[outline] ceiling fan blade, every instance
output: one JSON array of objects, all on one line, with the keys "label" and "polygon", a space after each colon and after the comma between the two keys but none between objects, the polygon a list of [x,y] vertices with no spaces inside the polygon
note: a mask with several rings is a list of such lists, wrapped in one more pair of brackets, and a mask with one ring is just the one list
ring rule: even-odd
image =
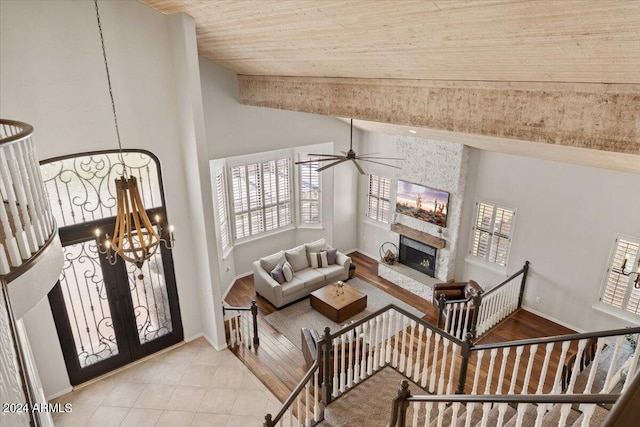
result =
[{"label": "ceiling fan blade", "polygon": [[332,161],[343,158],[345,156],[336,156],[336,157],[320,159],[310,160],[302,161],[298,161],[293,164],[299,165],[297,164],[305,164],[319,162]]},{"label": "ceiling fan blade", "polygon": [[307,154],[307,156],[327,157],[342,157],[336,154]]},{"label": "ceiling fan blade", "polygon": [[389,164],[384,163],[371,160],[365,159],[358,159],[364,161],[378,164],[386,166],[391,167],[398,169],[401,169],[401,167]]},{"label": "ceiling fan blade", "polygon": [[354,164],[357,168],[360,173],[361,174],[365,175],[365,173],[361,166],[359,165],[355,159],[351,159]]},{"label": "ceiling fan blade", "polygon": [[389,160],[405,160],[404,158],[386,157],[382,157],[368,156],[365,155],[361,156],[356,156],[357,159],[370,159]]},{"label": "ceiling fan blade", "polygon": [[318,169],[317,168],[317,172],[320,172],[336,165],[346,161],[349,160],[346,158],[344,158],[342,159],[324,166]]}]

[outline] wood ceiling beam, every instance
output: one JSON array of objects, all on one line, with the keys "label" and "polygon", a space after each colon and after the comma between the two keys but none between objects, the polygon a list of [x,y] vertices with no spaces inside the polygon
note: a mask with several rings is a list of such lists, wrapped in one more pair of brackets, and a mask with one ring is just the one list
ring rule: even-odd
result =
[{"label": "wood ceiling beam", "polygon": [[460,133],[482,135],[509,140],[520,140],[567,147],[580,148],[626,154],[640,155],[640,84],[609,84],[441,81],[416,80],[256,76],[239,75],[240,102],[249,105],[305,112]]}]

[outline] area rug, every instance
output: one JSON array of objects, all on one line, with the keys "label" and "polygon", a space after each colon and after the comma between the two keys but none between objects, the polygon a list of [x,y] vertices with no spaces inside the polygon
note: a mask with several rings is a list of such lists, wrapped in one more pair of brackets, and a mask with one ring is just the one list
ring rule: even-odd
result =
[{"label": "area rug", "polygon": [[[314,328],[321,334],[328,325],[333,333],[337,332],[343,325],[335,323],[312,308],[308,297],[298,302],[292,304],[264,317],[265,320],[297,347],[301,349],[301,327]],[[374,312],[388,305],[393,304],[419,317],[424,317],[423,313],[359,278],[354,278],[346,282],[367,295],[367,308],[362,312],[348,319],[347,323],[361,319]]]}]

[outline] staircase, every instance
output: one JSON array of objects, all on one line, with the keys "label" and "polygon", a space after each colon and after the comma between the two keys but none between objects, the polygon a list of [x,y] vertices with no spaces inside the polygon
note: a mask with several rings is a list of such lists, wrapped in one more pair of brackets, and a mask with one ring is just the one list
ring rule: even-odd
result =
[{"label": "staircase", "polygon": [[275,417],[268,413],[263,426],[287,425],[306,426],[385,426],[446,426],[450,425],[487,426],[598,425],[607,414],[599,405],[615,404],[633,381],[621,381],[630,372],[635,372],[640,351],[629,347],[624,335],[640,333],[640,328],[634,328],[524,340],[493,344],[473,345],[469,335],[465,341],[431,325],[392,304],[332,335],[328,327],[318,345],[319,356]]},{"label": "staircase", "polygon": [[[588,426],[600,426],[610,411],[600,406],[590,405],[587,409],[573,408],[571,404],[549,403],[523,403],[523,396],[475,397],[476,402],[470,402],[473,396],[452,396],[432,396],[430,401],[422,401],[420,405],[407,407],[406,425],[431,426],[494,426],[499,425],[507,427],[516,426],[535,426],[548,427],[561,425],[570,426],[581,426],[586,417]],[[325,409],[324,420],[318,425],[336,427],[340,426],[359,427],[384,427],[389,425],[389,408],[381,402],[391,402],[398,396],[398,392],[393,392],[393,386],[403,382],[399,394],[403,394],[407,389],[424,391],[416,384],[406,380],[402,375],[390,367],[385,367],[359,386],[344,394]],[[602,402],[614,402],[616,398],[608,395],[589,398]],[[535,400],[554,400],[543,396],[527,396]],[[513,399],[514,402],[498,403],[498,399]],[[521,397],[521,402],[514,401]]]}]

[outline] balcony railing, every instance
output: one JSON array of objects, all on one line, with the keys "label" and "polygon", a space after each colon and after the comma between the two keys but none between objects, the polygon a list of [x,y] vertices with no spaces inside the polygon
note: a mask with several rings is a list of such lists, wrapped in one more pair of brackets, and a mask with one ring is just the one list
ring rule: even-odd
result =
[{"label": "balcony railing", "polygon": [[25,264],[47,245],[56,233],[56,228],[43,182],[37,157],[32,139],[33,127],[29,124],[0,118],[0,194],[4,203],[0,203],[0,276],[4,276],[9,281],[25,270]]}]

